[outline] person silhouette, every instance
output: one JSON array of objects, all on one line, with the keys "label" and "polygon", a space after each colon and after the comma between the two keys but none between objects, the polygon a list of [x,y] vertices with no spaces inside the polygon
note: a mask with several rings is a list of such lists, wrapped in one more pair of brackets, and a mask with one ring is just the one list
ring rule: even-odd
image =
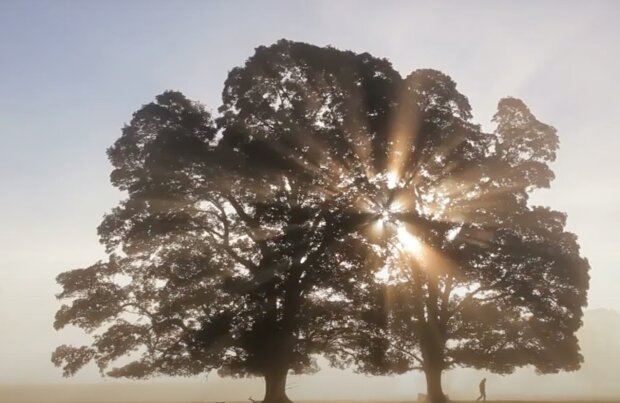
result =
[{"label": "person silhouette", "polygon": [[486,378],[483,378],[479,385],[480,395],[476,400],[477,401],[481,401],[479,400],[486,401]]}]

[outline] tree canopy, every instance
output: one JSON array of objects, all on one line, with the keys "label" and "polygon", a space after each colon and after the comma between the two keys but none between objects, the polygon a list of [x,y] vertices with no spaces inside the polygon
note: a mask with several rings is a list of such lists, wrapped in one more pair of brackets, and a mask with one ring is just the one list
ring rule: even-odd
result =
[{"label": "tree canopy", "polygon": [[530,206],[529,193],[550,185],[558,141],[555,129],[537,120],[522,101],[510,97],[499,101],[495,131],[487,133],[472,121],[471,107],[451,78],[436,70],[416,70],[403,79],[385,58],[283,40],[269,47],[259,47],[245,64],[230,71],[215,119],[202,105],[170,90],[138,110],[108,153],[113,168],[111,180],[127,197],[105,217],[98,231],[110,259],[57,276],[66,302],[56,314],[55,328],[77,325],[93,335],[91,346],[59,346],[51,359],[70,376],[92,360],[110,376],[140,378],[158,374],[191,375],[216,369],[223,375],[265,377],[267,402],[286,402],[286,374],[313,372],[317,355],[327,356],[335,366],[354,363],[359,370],[371,373],[404,372],[417,367],[425,371],[430,399],[442,402],[441,372],[457,364],[505,373],[524,365],[533,365],[541,372],[576,369],[581,361],[575,332],[579,328],[588,284],[588,262],[580,256],[576,236],[564,230],[566,215],[544,207]]}]

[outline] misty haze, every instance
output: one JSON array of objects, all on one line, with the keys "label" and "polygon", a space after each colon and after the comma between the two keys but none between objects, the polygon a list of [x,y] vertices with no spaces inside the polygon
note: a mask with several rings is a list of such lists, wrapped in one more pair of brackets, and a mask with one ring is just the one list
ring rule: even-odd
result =
[{"label": "misty haze", "polygon": [[620,182],[616,168],[620,55],[617,1],[528,2],[316,1],[97,2],[9,0],[0,3],[0,168],[1,192],[0,317],[0,403],[198,402],[290,403],[295,402],[620,401],[620,302],[615,230],[620,218]]}]

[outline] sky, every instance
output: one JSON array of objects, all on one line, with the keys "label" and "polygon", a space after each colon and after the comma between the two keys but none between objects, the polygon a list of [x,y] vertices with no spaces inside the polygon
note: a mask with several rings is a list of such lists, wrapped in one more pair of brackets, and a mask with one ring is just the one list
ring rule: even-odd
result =
[{"label": "sky", "polygon": [[[84,267],[105,256],[95,231],[103,215],[117,204],[122,195],[109,184],[110,165],[105,154],[135,110],[166,89],[177,89],[216,112],[227,71],[243,63],[258,45],[269,45],[282,38],[364,52],[389,59],[403,76],[418,68],[435,68],[450,75],[470,101],[476,121],[488,129],[499,98],[509,95],[523,99],[539,119],[556,127],[561,141],[552,189],[535,194],[534,201],[568,213],[568,229],[578,234],[583,253],[592,264],[589,309],[606,308],[620,311],[617,229],[620,218],[620,177],[618,167],[620,112],[620,48],[619,1],[442,1],[182,1],[0,1],[0,297],[0,383],[63,382],[48,358],[56,345],[81,341],[79,330],[53,331],[53,313],[58,309],[56,275],[65,270]],[[97,382],[97,371],[86,371],[69,382]]]}]

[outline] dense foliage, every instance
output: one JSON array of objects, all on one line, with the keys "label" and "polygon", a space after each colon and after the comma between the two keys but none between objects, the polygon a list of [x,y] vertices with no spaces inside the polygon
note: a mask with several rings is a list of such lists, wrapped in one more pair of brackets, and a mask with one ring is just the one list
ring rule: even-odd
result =
[{"label": "dense foliage", "polygon": [[506,373],[518,366],[533,365],[541,372],[577,369],[581,360],[575,332],[579,328],[588,284],[588,264],[580,255],[575,235],[565,231],[565,214],[527,203],[532,190],[550,185],[558,140],[555,129],[537,120],[521,101],[511,98],[501,100],[495,117],[496,131],[487,134],[473,122],[469,103],[449,77],[435,70],[418,70],[403,79],[385,59],[283,40],[269,47],[259,47],[244,66],[233,69],[226,80],[218,118],[177,92],[165,92],[136,112],[108,153],[114,169],[110,180],[128,196],[102,222],[99,233],[110,259],[60,275],[61,298],[68,301],[56,315],[55,328],[75,325],[94,335],[91,346],[59,346],[51,359],[70,376],[93,359],[103,372],[123,356],[130,360],[108,371],[109,376],[140,378],[158,374],[190,375],[216,369],[223,375],[265,377],[267,402],[286,402],[286,374],[316,371],[315,356],[325,355],[336,365],[355,364],[359,371],[388,374],[418,368],[426,373],[430,399],[442,402],[441,372],[457,364]]}]

